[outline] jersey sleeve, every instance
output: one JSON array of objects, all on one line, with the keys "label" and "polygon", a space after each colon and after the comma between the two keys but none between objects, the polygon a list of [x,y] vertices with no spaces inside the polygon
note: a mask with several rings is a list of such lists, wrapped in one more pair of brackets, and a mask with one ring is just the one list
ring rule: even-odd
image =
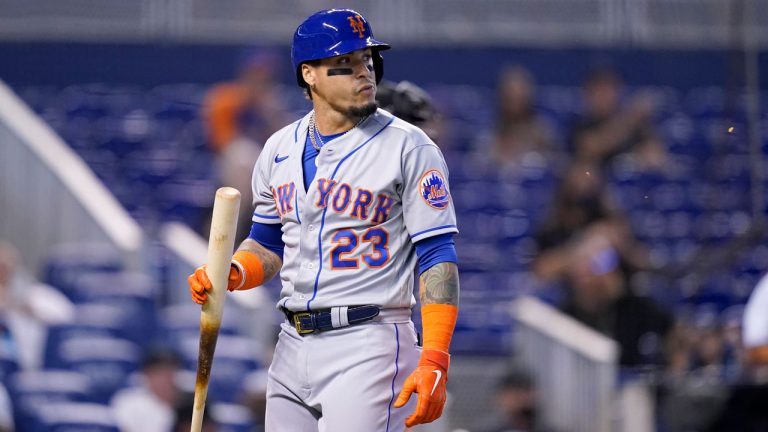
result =
[{"label": "jersey sleeve", "polygon": [[440,234],[458,233],[456,218],[449,187],[447,166],[438,147],[433,144],[423,144],[412,149],[404,155],[403,166],[404,183],[402,200],[404,217],[406,228],[413,243]]},{"label": "jersey sleeve", "polygon": [[253,205],[254,209],[252,221],[265,224],[272,224],[281,223],[280,215],[277,209],[272,189],[269,184],[271,164],[270,152],[266,151],[262,151],[256,163],[253,174],[252,179]]}]

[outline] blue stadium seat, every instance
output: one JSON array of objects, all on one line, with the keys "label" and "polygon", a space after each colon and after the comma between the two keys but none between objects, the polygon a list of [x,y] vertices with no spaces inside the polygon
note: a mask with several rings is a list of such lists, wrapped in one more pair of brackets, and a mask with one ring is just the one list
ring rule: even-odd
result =
[{"label": "blue stadium seat", "polygon": [[114,274],[104,273],[93,273],[84,275],[77,279],[71,297],[76,303],[89,304],[97,310],[96,305],[105,306],[104,310],[109,310],[110,305],[115,311],[108,317],[104,317],[119,324],[123,331],[123,336],[135,342],[145,346],[151,343],[156,330],[157,306],[161,292],[159,285],[144,274],[140,273],[119,272]]},{"label": "blue stadium seat", "polygon": [[52,246],[46,258],[43,273],[43,281],[59,289],[66,294],[74,289],[73,284],[76,279],[89,272],[105,272],[110,273],[117,272],[123,269],[122,258],[119,251],[113,246],[103,243],[70,243]]},{"label": "blue stadium seat", "polygon": [[105,404],[70,402],[58,402],[44,405],[38,408],[37,426],[32,432],[120,432],[109,406]]},{"label": "blue stadium seat", "polygon": [[56,368],[73,370],[87,375],[91,381],[93,400],[106,404],[115,391],[127,384],[129,375],[137,371],[141,360],[142,350],[138,345],[128,340],[103,335],[84,338],[80,337],[71,337],[60,342],[51,362],[51,366]]},{"label": "blue stadium seat", "polygon": [[56,402],[87,402],[92,401],[91,381],[88,377],[78,372],[61,370],[38,370],[19,372],[10,377],[6,383],[10,397],[13,402],[14,418],[17,431],[28,431],[33,430],[35,424],[36,410],[41,406]]},{"label": "blue stadium seat", "polygon": [[129,299],[133,299],[142,304],[145,309],[153,308],[160,293],[160,289],[157,283],[144,273],[130,272],[117,272],[113,273],[99,272],[92,272],[81,275],[74,280],[74,286],[70,296],[74,302],[89,302],[105,300],[112,300],[117,303]]}]

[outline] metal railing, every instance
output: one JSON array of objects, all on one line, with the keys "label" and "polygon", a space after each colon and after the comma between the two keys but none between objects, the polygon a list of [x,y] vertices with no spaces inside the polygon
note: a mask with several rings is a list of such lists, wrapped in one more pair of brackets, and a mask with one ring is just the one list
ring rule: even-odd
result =
[{"label": "metal railing", "polygon": [[[744,26],[745,10],[755,19],[748,24],[761,47],[768,47],[768,32],[758,30],[768,27],[768,2],[760,0],[394,0],[387,1],[361,0],[354,2],[354,8],[371,18],[376,35],[399,45],[461,45],[568,46],[578,45],[701,48],[726,47],[737,41],[734,30]],[[297,0],[268,1],[240,0],[58,0],[0,0],[0,40],[78,40],[102,42],[109,41],[174,41],[220,43],[288,43],[295,28],[304,17],[321,8],[347,6],[344,2]]]},{"label": "metal railing", "polygon": [[618,407],[616,401],[617,395],[618,347],[614,341],[586,327],[549,306],[533,298],[523,297],[513,303],[512,313],[517,323],[515,331],[515,348],[521,361],[531,369],[535,376],[544,423],[555,430],[566,430],[574,432],[610,432],[618,429],[613,420]]},{"label": "metal railing", "polygon": [[95,175],[71,149],[4,84],[0,80],[0,239],[10,242],[19,250],[26,265],[36,274],[52,245],[71,242],[107,243],[115,246],[123,255],[129,268],[138,266],[143,240],[142,230]]}]

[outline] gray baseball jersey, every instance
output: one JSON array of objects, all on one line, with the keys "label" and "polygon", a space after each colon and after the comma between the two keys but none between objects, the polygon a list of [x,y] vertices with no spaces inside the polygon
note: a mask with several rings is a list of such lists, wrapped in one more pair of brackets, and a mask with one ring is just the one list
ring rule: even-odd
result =
[{"label": "gray baseball jersey", "polygon": [[266,431],[403,431],[404,419],[414,410],[416,398],[397,410],[392,405],[405,380],[417,364],[420,352],[410,315],[413,304],[413,272],[417,259],[413,242],[432,236],[457,231],[448,183],[445,162],[437,146],[422,131],[380,109],[362,123],[322,148],[316,159],[317,173],[305,191],[302,160],[310,114],[274,134],[267,142],[253,172],[254,222],[280,224],[285,245],[281,274],[282,288],[279,305],[293,311],[371,304],[384,308],[378,317],[362,324],[301,337],[294,327],[284,322],[268,374]]},{"label": "gray baseball jersey", "polygon": [[316,159],[317,172],[308,189],[304,189],[302,159],[310,114],[277,132],[267,141],[254,170],[252,182],[255,209],[252,221],[269,224],[281,223],[285,248],[281,272],[282,288],[279,305],[294,311],[315,310],[341,306],[372,304],[385,308],[410,308],[416,303],[413,294],[413,273],[417,259],[413,243],[438,234],[457,232],[455,213],[452,205],[446,164],[438,147],[418,128],[380,109],[355,128],[323,147]]}]

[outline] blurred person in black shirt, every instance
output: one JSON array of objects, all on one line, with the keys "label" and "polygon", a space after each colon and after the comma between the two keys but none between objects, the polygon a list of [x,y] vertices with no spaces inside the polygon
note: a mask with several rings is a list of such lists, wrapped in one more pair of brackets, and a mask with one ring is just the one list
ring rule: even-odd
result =
[{"label": "blurred person in black shirt", "polygon": [[562,308],[563,312],[595,330],[615,340],[620,348],[620,366],[627,367],[662,366],[666,364],[667,346],[673,331],[673,317],[649,298],[635,295],[631,290],[620,264],[620,256],[607,237],[598,232],[594,232],[582,238],[574,249],[565,271],[568,297]]},{"label": "blurred person in black shirt", "polygon": [[533,263],[533,270],[537,277],[544,281],[561,279],[574,251],[580,244],[582,237],[599,234],[609,240],[610,244],[619,254],[620,262],[627,277],[635,270],[649,267],[647,250],[633,236],[625,216],[611,201],[605,189],[601,172],[592,165],[582,162],[575,162],[568,169],[557,190],[549,215],[536,234],[538,253]]},{"label": "blurred person in black shirt", "polygon": [[497,385],[495,393],[496,409],[490,422],[490,426],[478,428],[484,432],[542,432],[546,430],[540,423],[542,419],[538,416],[536,386],[534,380],[530,373],[517,364],[513,364],[507,370]]},{"label": "blurred person in black shirt", "polygon": [[576,159],[604,167],[615,157],[622,154],[630,154],[635,158],[640,168],[653,169],[662,167],[666,157],[664,147],[653,127],[651,120],[654,109],[650,99],[647,95],[639,95],[632,99],[626,106],[622,106],[620,101],[622,82],[618,74],[612,69],[603,67],[592,71],[587,77],[584,84],[584,92],[586,111],[573,125],[570,135],[571,154]]}]

